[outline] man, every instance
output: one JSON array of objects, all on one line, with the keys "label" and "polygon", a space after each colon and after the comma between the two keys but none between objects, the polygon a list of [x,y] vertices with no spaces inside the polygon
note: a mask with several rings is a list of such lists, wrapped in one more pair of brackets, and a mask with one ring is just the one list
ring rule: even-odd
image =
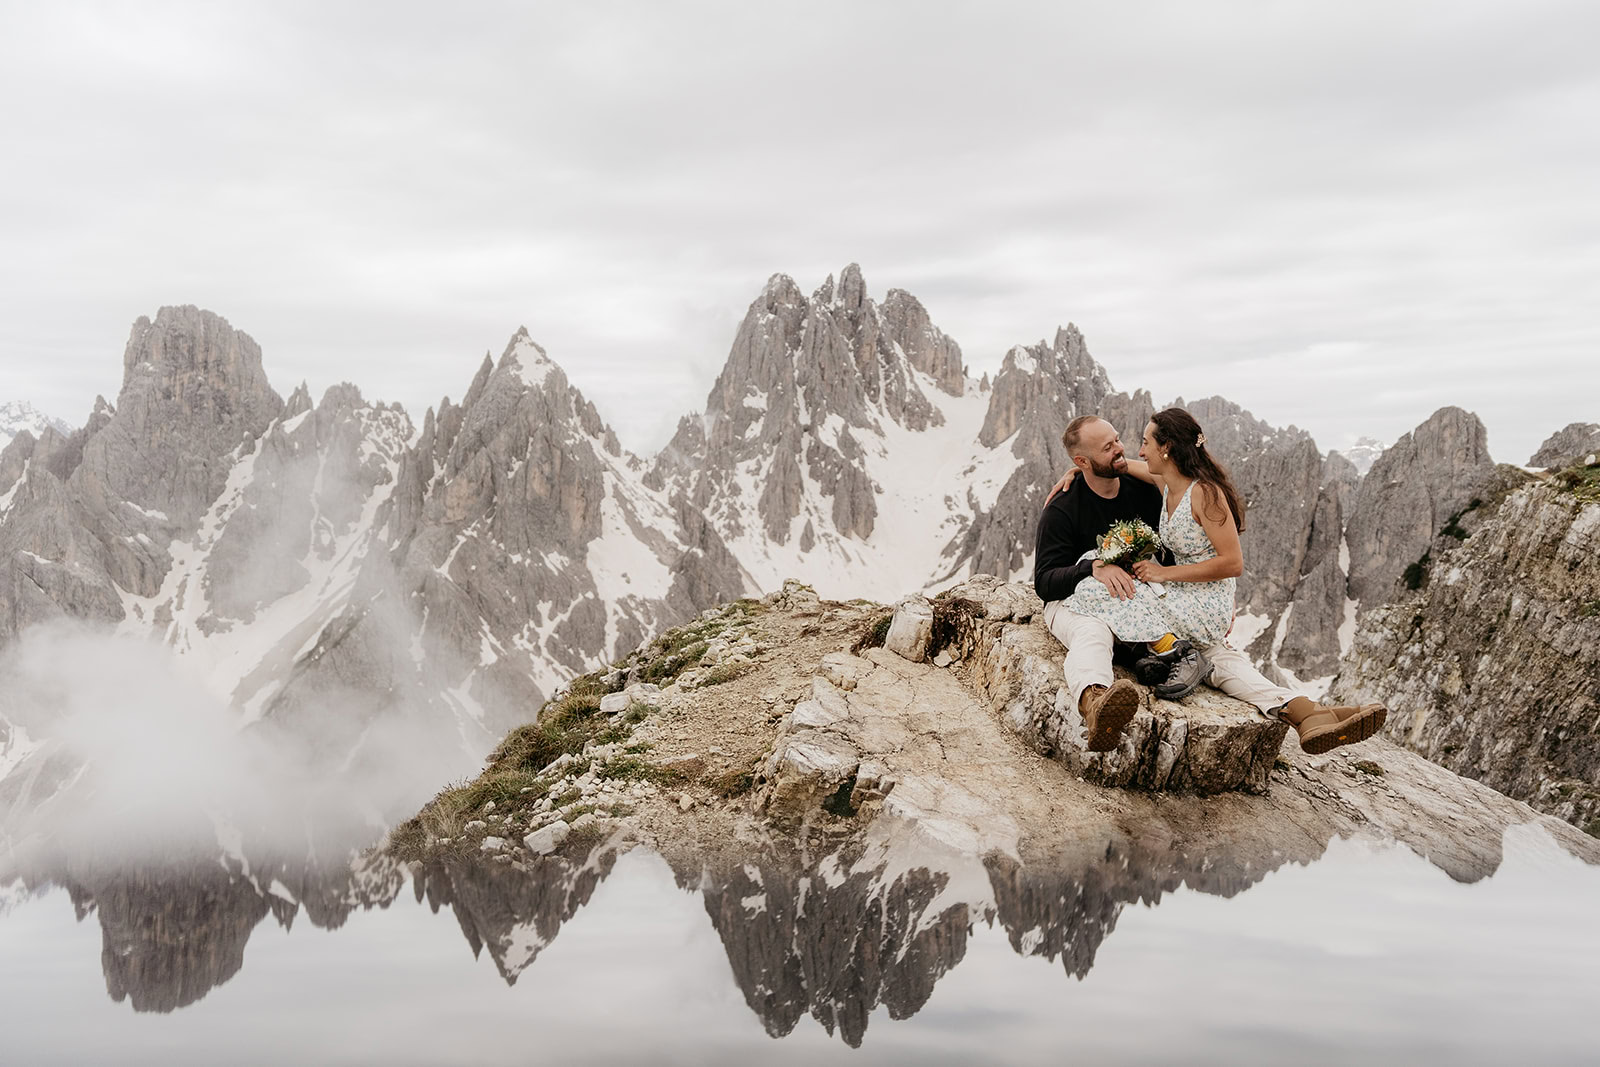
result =
[{"label": "man", "polygon": [[[1061,439],[1078,473],[1067,490],[1051,495],[1037,529],[1034,588],[1045,604],[1044,621],[1067,649],[1063,668],[1069,691],[1085,723],[1090,751],[1111,751],[1140,704],[1140,689],[1127,679],[1114,679],[1111,664],[1114,634],[1103,621],[1068,611],[1062,603],[1082,579],[1100,580],[1114,597],[1133,597],[1134,579],[1125,569],[1093,559],[1080,561],[1115,520],[1141,519],[1154,528],[1159,524],[1162,501],[1158,489],[1129,475],[1124,449],[1114,426],[1096,416],[1081,416],[1070,421]],[[1199,650],[1180,650],[1173,667],[1174,687],[1157,693],[1186,692],[1201,680],[1294,726],[1305,751],[1318,753],[1371,736],[1382,724],[1387,713],[1381,706],[1327,707],[1270,682],[1238,651],[1221,642]]]}]

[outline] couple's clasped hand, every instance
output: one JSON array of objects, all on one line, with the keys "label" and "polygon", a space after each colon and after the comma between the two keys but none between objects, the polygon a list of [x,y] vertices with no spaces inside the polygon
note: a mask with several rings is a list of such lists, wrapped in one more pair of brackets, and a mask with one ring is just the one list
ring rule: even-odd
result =
[{"label": "couple's clasped hand", "polygon": [[[1104,585],[1114,599],[1133,599],[1136,594],[1134,583],[1135,578],[1150,584],[1167,580],[1167,574],[1172,568],[1164,566],[1154,560],[1143,560],[1133,563],[1130,571],[1120,566],[1096,561],[1092,568],[1092,575]],[[1069,469],[1053,487],[1047,497],[1047,502],[1057,494],[1068,491],[1079,470],[1074,467]]]},{"label": "couple's clasped hand", "polygon": [[1115,599],[1132,599],[1135,595],[1134,578],[1150,584],[1166,580],[1166,573],[1172,569],[1151,560],[1142,560],[1132,564],[1132,574],[1121,566],[1094,561],[1092,575],[1103,584]]}]

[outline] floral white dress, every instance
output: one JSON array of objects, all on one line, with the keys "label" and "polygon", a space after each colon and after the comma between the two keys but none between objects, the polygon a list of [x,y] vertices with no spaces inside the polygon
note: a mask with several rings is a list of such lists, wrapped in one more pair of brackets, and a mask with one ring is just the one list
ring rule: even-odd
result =
[{"label": "floral white dress", "polygon": [[[1065,602],[1066,609],[1105,621],[1118,639],[1132,642],[1156,640],[1168,632],[1203,647],[1222,641],[1232,623],[1236,579],[1231,577],[1207,582],[1163,582],[1161,595],[1147,583],[1135,580],[1136,596],[1130,600],[1114,599],[1104,584],[1092,576],[1082,580]],[[1165,489],[1159,531],[1162,542],[1172,551],[1177,565],[1199,563],[1215,558],[1218,553],[1204,529],[1194,517],[1191,502],[1192,482],[1175,509],[1168,513]]]}]

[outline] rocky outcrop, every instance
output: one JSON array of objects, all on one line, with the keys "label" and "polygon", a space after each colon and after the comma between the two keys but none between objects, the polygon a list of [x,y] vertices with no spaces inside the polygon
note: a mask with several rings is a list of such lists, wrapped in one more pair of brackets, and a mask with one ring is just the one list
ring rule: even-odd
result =
[{"label": "rocky outcrop", "polygon": [[1493,475],[1495,466],[1487,451],[1485,428],[1475,415],[1454,407],[1445,407],[1390,447],[1374,464],[1356,492],[1346,527],[1350,564],[1348,594],[1365,610],[1389,600],[1407,567],[1416,563],[1453,516],[1458,519]]},{"label": "rocky outcrop", "polygon": [[1384,700],[1395,710],[1385,733],[1442,765],[1546,811],[1600,832],[1600,698],[1593,683],[1600,674],[1600,539],[1600,502],[1553,483],[1514,490],[1471,531],[1418,575],[1418,589],[1364,615],[1333,689],[1335,697]]},{"label": "rocky outcrop", "polygon": [[1042,622],[1040,602],[1026,585],[1003,585],[990,576],[979,576],[949,590],[942,602],[941,636],[950,635],[944,650],[969,663],[974,686],[1001,720],[1037,751],[1057,760],[1088,782],[1124,788],[1212,793],[1236,790],[1263,793],[1288,727],[1259,715],[1254,709],[1205,686],[1181,703],[1158,700],[1150,693],[1113,752],[1089,752],[1082,717],[1069,699],[1060,667],[1064,649]]},{"label": "rocky outcrop", "polygon": [[1572,423],[1548,437],[1528,461],[1529,466],[1557,470],[1565,467],[1590,462],[1590,457],[1600,453],[1600,424],[1588,423]]}]

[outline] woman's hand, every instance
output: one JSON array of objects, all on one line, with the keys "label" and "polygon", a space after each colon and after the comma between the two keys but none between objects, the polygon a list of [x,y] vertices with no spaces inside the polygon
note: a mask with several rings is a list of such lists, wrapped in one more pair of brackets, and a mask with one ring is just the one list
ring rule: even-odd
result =
[{"label": "woman's hand", "polygon": [[1069,489],[1072,482],[1078,473],[1078,469],[1074,466],[1067,471],[1056,485],[1051,490],[1047,497],[1047,504],[1056,494],[1065,492]]},{"label": "woman's hand", "polygon": [[1151,558],[1150,560],[1142,560],[1133,564],[1132,569],[1134,574],[1138,579],[1147,583],[1154,583],[1169,580],[1167,576],[1174,568],[1163,566]]}]

